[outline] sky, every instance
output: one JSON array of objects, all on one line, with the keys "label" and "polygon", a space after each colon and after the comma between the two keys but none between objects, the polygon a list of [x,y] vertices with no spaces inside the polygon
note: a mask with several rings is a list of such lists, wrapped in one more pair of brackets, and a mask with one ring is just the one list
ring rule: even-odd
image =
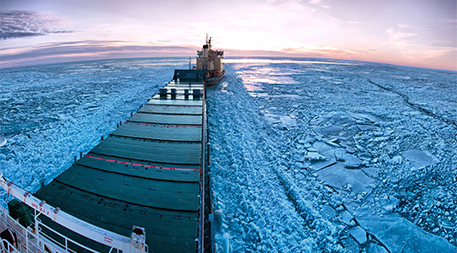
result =
[{"label": "sky", "polygon": [[76,0],[0,0],[0,68],[62,62],[98,59],[173,56],[196,56],[196,51],[205,41],[206,32],[212,39],[214,48],[225,50],[225,56],[265,56],[326,58],[356,60],[457,71],[457,0],[234,0],[228,1],[210,0]]}]

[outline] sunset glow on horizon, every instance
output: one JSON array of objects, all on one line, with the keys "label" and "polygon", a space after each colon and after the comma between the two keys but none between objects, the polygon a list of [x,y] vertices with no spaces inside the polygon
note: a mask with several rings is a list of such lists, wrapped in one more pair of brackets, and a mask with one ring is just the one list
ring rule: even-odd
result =
[{"label": "sunset glow on horizon", "polygon": [[225,51],[226,56],[271,56],[328,58],[367,61],[457,71],[457,13],[456,0],[396,0],[379,1],[369,0],[318,0],[296,1],[291,0],[237,1],[191,1],[177,0],[164,2],[143,0],[131,1],[90,1],[26,0],[22,1],[0,0],[1,13],[0,64],[1,68],[47,63],[97,59],[167,56],[194,56],[205,40],[206,32],[212,37],[214,47]]}]

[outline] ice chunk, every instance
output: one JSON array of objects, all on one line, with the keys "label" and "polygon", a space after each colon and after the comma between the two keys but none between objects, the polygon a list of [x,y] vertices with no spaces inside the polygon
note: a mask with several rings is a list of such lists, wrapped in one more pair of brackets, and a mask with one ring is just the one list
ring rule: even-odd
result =
[{"label": "ice chunk", "polygon": [[350,117],[351,116],[356,119],[361,120],[367,120],[372,122],[376,122],[380,120],[375,116],[370,114],[360,113],[350,113]]},{"label": "ice chunk", "polygon": [[392,196],[387,196],[389,197],[380,200],[380,202],[382,206],[386,213],[391,213],[398,204],[400,201],[396,197]]},{"label": "ice chunk", "polygon": [[299,140],[298,143],[303,144],[309,144],[314,142],[314,138],[308,137],[307,138],[303,140],[304,139]]},{"label": "ice chunk", "polygon": [[413,167],[417,169],[420,168],[428,166],[432,164],[438,163],[439,161],[437,158],[430,154],[423,151],[416,149],[412,149],[414,150],[410,150],[402,152],[401,155],[406,159],[412,163]]},{"label": "ice chunk", "polygon": [[312,161],[311,164],[310,168],[314,170],[315,171],[317,171],[329,166],[330,166],[336,163],[336,160],[333,158],[328,159],[315,161]]},{"label": "ice chunk", "polygon": [[363,193],[367,193],[371,191],[369,185],[373,183],[373,179],[370,178],[363,173],[359,170],[352,170],[346,169],[340,164],[336,164],[317,172],[318,177],[329,185],[335,188],[342,189],[351,189],[355,194]]},{"label": "ice chunk", "polygon": [[365,167],[367,168],[363,168],[362,171],[369,176],[375,178],[378,176],[378,170],[377,168],[369,167]]},{"label": "ice chunk", "polygon": [[62,120],[67,120],[72,119],[72,116],[68,114],[58,114],[58,115],[61,121]]},{"label": "ice chunk", "polygon": [[398,155],[394,156],[391,160],[391,163],[394,164],[396,164],[397,165],[402,163],[403,161],[403,160],[402,156]]},{"label": "ice chunk", "polygon": [[256,223],[256,226],[260,228],[264,228],[266,224],[266,222],[264,218],[262,217],[260,217]]},{"label": "ice chunk", "polygon": [[315,141],[317,142],[313,143],[313,148],[315,148],[319,153],[323,154],[328,151],[332,150],[333,148],[326,144],[326,143],[319,141]]},{"label": "ice chunk", "polygon": [[4,144],[5,146],[7,142],[6,138],[2,137],[0,137],[0,147],[4,146]]},{"label": "ice chunk", "polygon": [[367,176],[362,172],[359,170],[346,170],[344,171],[358,182],[365,186],[367,186],[374,182],[373,181],[373,180]]},{"label": "ice chunk", "polygon": [[338,161],[342,161],[342,156],[346,153],[344,149],[340,148],[335,148],[331,146],[328,146],[328,149],[322,149],[325,151],[318,152],[327,157],[333,157],[337,159]]},{"label": "ice chunk", "polygon": [[322,124],[322,120],[319,119],[319,117],[315,117],[317,118],[313,118],[310,122],[310,126],[318,126],[321,122]]},{"label": "ice chunk", "polygon": [[324,218],[329,219],[334,218],[337,214],[336,210],[328,204],[325,204],[322,209],[321,213]]},{"label": "ice chunk", "polygon": [[[223,233],[225,234],[216,234],[215,236],[215,240],[219,245],[218,246],[219,251],[217,252],[223,252],[225,253],[230,252],[231,247],[230,246],[230,237],[228,233]],[[219,248],[220,246],[222,248]]]},{"label": "ice chunk", "polygon": [[386,246],[389,252],[425,252],[430,253],[457,252],[457,248],[451,244],[445,239],[426,232],[404,218],[392,217],[378,218],[380,217],[359,217],[357,219],[362,227],[367,228],[369,233],[373,234],[382,244]]},{"label": "ice chunk", "polygon": [[335,173],[338,174],[342,172],[344,168],[343,167],[340,163],[339,163],[332,165],[318,172],[319,177],[322,177],[322,179],[326,177],[331,174]]},{"label": "ice chunk", "polygon": [[345,252],[360,252],[360,247],[356,241],[350,237],[346,237],[346,238],[341,239],[341,242],[344,247],[347,251]]},{"label": "ice chunk", "polygon": [[343,157],[343,158],[345,161],[345,167],[348,168],[356,168],[360,167],[360,166],[362,162],[361,160],[354,156],[349,154],[345,154]]},{"label": "ice chunk", "polygon": [[380,142],[388,140],[390,138],[387,136],[380,136],[382,137],[377,137],[373,139],[373,142]]},{"label": "ice chunk", "polygon": [[364,244],[367,240],[367,233],[359,226],[355,226],[357,227],[350,228],[349,231],[350,235],[360,244]]},{"label": "ice chunk", "polygon": [[296,121],[297,120],[293,119],[289,116],[279,116],[280,120],[281,121],[283,125],[289,129],[290,129],[297,126]]},{"label": "ice chunk", "polygon": [[341,221],[347,225],[352,225],[353,223],[353,221],[352,221],[354,217],[347,211],[346,210],[340,213],[341,219]]},{"label": "ice chunk", "polygon": [[213,215],[214,223],[217,232],[222,233],[222,230],[221,230],[224,218],[223,217],[223,211],[221,210],[216,210]]},{"label": "ice chunk", "polygon": [[323,156],[320,154],[316,152],[307,152],[306,158],[311,161],[315,161],[324,160],[325,158],[325,156]]},{"label": "ice chunk", "polygon": [[346,151],[349,153],[354,153],[355,151],[354,147],[352,146],[348,146],[347,148],[346,146]]},{"label": "ice chunk", "polygon": [[377,127],[372,125],[357,125],[358,128],[362,131],[371,131],[377,129]]},{"label": "ice chunk", "polygon": [[336,149],[335,149],[333,153],[334,153],[335,158],[339,161],[344,161],[347,154],[346,155],[346,150],[344,149],[338,148]]},{"label": "ice chunk", "polygon": [[367,246],[367,253],[389,253],[385,248],[372,242],[369,242]]},{"label": "ice chunk", "polygon": [[316,128],[315,130],[320,133],[326,135],[334,136],[338,136],[340,131],[344,128],[340,126],[327,126],[329,127],[320,128]]}]

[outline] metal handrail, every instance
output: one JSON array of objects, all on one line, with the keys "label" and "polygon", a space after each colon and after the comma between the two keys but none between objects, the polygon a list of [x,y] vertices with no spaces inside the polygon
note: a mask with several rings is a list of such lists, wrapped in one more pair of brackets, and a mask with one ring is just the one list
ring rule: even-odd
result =
[{"label": "metal handrail", "polygon": [[[1,239],[0,244],[1,242],[1,252],[9,252],[7,253],[13,252],[17,252],[16,248],[12,245],[11,244],[8,240],[4,239]],[[6,250],[5,248],[5,242],[7,246]]]},{"label": "metal handrail", "polygon": [[[20,235],[21,237],[22,238],[17,238],[18,248],[20,248],[19,245],[21,245],[25,250],[26,248],[26,252],[35,252],[31,250],[32,246],[37,250],[41,249],[41,247],[35,243],[34,243],[30,240],[35,239],[39,242],[39,240],[37,236],[26,228],[25,228],[17,221],[13,219],[8,215],[6,214],[6,210],[2,207],[0,205],[0,220],[5,223],[6,227],[11,230],[16,234],[16,236]],[[22,228],[22,232],[15,228],[19,227]],[[7,225],[10,224],[15,224],[11,226]],[[11,245],[13,248],[17,250],[14,246]],[[25,243],[24,245],[24,241],[25,239]]]},{"label": "metal handrail", "polygon": [[[57,208],[51,206],[45,203],[45,201],[37,198],[28,192],[16,186],[12,183],[3,178],[0,171],[0,186],[10,194],[35,210],[35,212],[48,217],[56,223],[81,235],[85,237],[93,240],[108,247],[122,250],[124,252],[129,252],[131,249],[130,238],[110,231],[97,226],[77,218]],[[146,246],[145,250],[149,248]]]},{"label": "metal handrail", "polygon": [[68,242],[70,242],[84,249],[94,253],[98,253],[98,251],[96,251],[73,240],[65,236],[51,228],[43,223],[42,223],[40,219],[37,218],[35,219],[38,224],[38,226],[42,226],[49,230],[55,234],[59,236],[65,240],[65,245],[63,245],[59,242],[48,235],[39,231],[39,234],[43,236],[48,240],[63,248],[67,251],[78,253],[68,247]]}]

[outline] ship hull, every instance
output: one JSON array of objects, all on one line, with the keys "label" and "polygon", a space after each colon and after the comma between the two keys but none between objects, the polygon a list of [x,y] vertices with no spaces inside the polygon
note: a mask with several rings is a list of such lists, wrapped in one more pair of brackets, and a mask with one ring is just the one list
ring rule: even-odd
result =
[{"label": "ship hull", "polygon": [[218,76],[213,78],[207,79],[207,83],[206,81],[207,87],[209,87],[214,86],[218,84],[224,80],[225,79],[225,75],[220,75],[222,76]]}]

